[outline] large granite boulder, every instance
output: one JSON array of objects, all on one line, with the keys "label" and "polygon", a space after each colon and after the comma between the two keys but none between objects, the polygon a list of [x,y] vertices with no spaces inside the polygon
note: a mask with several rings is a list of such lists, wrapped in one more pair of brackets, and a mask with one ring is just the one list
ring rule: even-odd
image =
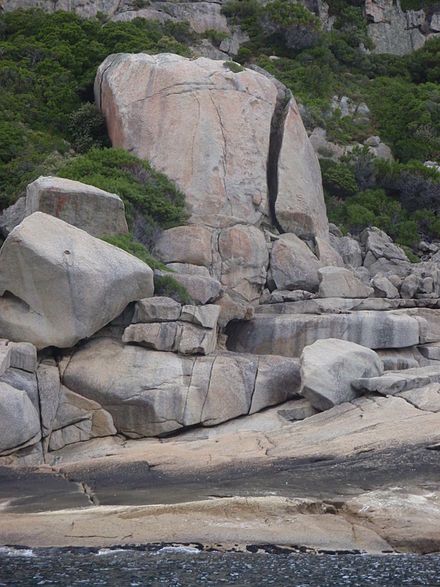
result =
[{"label": "large granite boulder", "polygon": [[67,358],[61,369],[63,382],[69,389],[96,402],[111,414],[117,430],[130,437],[155,436],[196,424],[213,425],[286,400],[296,395],[299,388],[299,365],[297,360],[275,357],[262,358],[227,353],[202,357],[179,356],[173,353],[150,350],[134,345],[124,345],[114,340],[101,338],[91,341]]},{"label": "large granite boulder", "polygon": [[338,404],[352,400],[361,394],[352,386],[352,382],[359,378],[380,376],[383,372],[383,365],[377,354],[373,350],[351,342],[336,339],[319,340],[305,348],[301,356],[301,379],[302,383],[301,394],[316,408],[320,410],[326,410]]},{"label": "large granite boulder", "polygon": [[38,211],[54,216],[97,237],[124,234],[128,232],[124,206],[119,196],[80,182],[62,178],[42,176],[27,186],[26,196],[4,211],[0,218],[0,229],[5,236],[26,217]]},{"label": "large granite boulder", "polygon": [[147,265],[134,257],[52,216],[37,212],[28,217],[10,233],[0,252],[0,336],[10,340],[31,342],[39,349],[50,346],[70,347],[83,338],[89,337],[119,315],[130,302],[151,296],[153,292],[153,273]]},{"label": "large granite boulder", "polygon": [[172,54],[118,54],[109,56],[99,68],[95,84],[96,101],[104,113],[113,146],[122,147],[151,162],[154,166],[174,180],[186,195],[186,203],[194,221],[216,226],[233,223],[234,218],[253,224],[257,224],[268,211],[266,166],[269,147],[271,121],[277,98],[277,88],[269,79],[252,71],[233,72],[221,62],[202,58],[192,60]]},{"label": "large granite boulder", "polygon": [[[309,235],[328,237],[328,226],[318,161],[313,151],[294,100],[286,101],[289,96],[285,88],[268,76],[247,69],[237,72],[232,71],[227,63],[203,58],[191,60],[176,55],[116,54],[108,57],[99,67],[95,83],[95,98],[105,116],[113,145],[127,149],[146,159],[176,182],[185,194],[192,222],[217,227],[229,226],[240,222],[257,225],[269,215],[269,198],[282,229]],[[278,190],[273,180],[278,175]]]}]

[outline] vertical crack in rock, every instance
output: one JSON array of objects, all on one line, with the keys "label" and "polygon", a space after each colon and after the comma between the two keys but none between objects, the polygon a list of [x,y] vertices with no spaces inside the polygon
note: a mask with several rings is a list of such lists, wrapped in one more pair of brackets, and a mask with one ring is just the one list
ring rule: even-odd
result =
[{"label": "vertical crack in rock", "polygon": [[225,192],[225,196],[229,205],[230,209],[230,215],[233,216],[233,206],[229,196],[227,184],[226,179],[228,175],[227,164],[228,147],[226,134],[222,117],[220,109],[214,100],[210,91],[209,96],[212,103],[216,111],[218,118],[224,146],[223,153],[222,161],[223,173],[222,181],[224,188]]},{"label": "vertical crack in rock", "polygon": [[43,429],[42,408],[40,388],[40,382],[38,376],[38,365],[35,374],[36,383],[37,387],[37,391],[39,410],[40,431],[41,437],[41,443],[42,451],[43,463],[46,463],[46,456],[47,452],[46,447],[46,439],[44,438]]},{"label": "vertical crack in rock", "polygon": [[280,233],[284,232],[279,223],[276,217],[275,205],[278,195],[278,168],[279,158],[283,140],[284,128],[284,124],[287,114],[291,96],[291,91],[280,84],[278,88],[277,98],[271,122],[271,126],[269,148],[267,163],[267,183],[270,215],[272,223]]},{"label": "vertical crack in rock", "polygon": [[257,363],[255,373],[251,395],[248,410],[246,415],[250,415],[250,413],[252,406],[253,401],[256,388],[256,383],[258,375],[259,369],[259,365],[260,363],[258,357],[257,359]]},{"label": "vertical crack in rock", "polygon": [[[114,57],[101,73],[100,72],[98,80],[99,88],[99,103],[95,105],[97,106],[102,113],[102,90],[104,79],[108,70],[113,66],[115,55]],[[96,100],[96,95],[95,97],[95,102]]]},{"label": "vertical crack in rock", "polygon": [[210,386],[213,371],[216,361],[217,357],[215,357],[211,365],[208,380],[207,389],[206,393],[200,412],[200,424],[203,426],[205,423],[203,419],[203,415],[205,407],[206,404],[209,396]]}]

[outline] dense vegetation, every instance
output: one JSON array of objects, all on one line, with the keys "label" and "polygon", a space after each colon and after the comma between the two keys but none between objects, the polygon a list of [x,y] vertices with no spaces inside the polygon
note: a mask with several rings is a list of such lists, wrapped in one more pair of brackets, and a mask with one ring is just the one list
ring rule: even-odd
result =
[{"label": "dense vegetation", "polygon": [[139,19],[129,22],[101,23],[99,19],[92,20],[82,19],[71,13],[58,12],[49,16],[40,10],[20,11],[0,15],[0,206],[3,207],[15,200],[27,183],[42,173],[56,172],[61,160],[74,152],[83,152],[93,146],[109,145],[104,125],[93,105],[93,84],[97,67],[110,53],[147,51],[151,53],[169,51],[181,54],[188,54],[187,44],[192,38],[187,25],[171,23],[164,25]]},{"label": "dense vegetation", "polygon": [[[326,129],[328,139],[343,145],[361,143],[370,135],[379,135],[392,149],[397,162],[393,165],[375,161],[366,150],[359,150],[337,163],[324,158],[321,162],[330,218],[345,230],[355,232],[371,222],[381,226],[402,244],[412,246],[422,237],[440,237],[440,208],[439,177],[421,164],[427,160],[440,161],[440,38],[433,38],[420,50],[406,57],[374,54],[358,0],[330,0],[330,16],[336,20],[331,31],[324,30],[318,18],[301,4],[285,0],[274,0],[264,5],[256,0],[231,0],[222,7],[229,20],[249,33],[250,41],[240,48],[237,61],[243,65],[254,63],[268,70],[291,89],[302,106],[303,117],[308,128],[320,126]],[[106,22],[103,17],[86,20],[69,13],[46,14],[38,10],[0,14],[0,209],[15,201],[29,181],[41,174],[56,174],[90,183],[121,195],[126,204],[131,236],[118,244],[142,257],[146,252],[137,248],[139,241],[149,249],[159,230],[184,222],[183,197],[165,177],[157,173],[146,163],[121,151],[110,149],[103,118],[93,104],[93,81],[98,66],[109,53],[147,51],[151,53],[166,51],[189,55],[188,46],[198,39],[186,24],[160,23],[138,19],[128,22]],[[353,105],[367,104],[367,114],[345,116],[332,96],[347,96]],[[429,8],[436,3],[431,0],[405,0],[405,8]],[[219,46],[225,34],[207,30],[204,36]],[[239,72],[241,66],[230,61],[227,66]]]},{"label": "dense vegetation", "polygon": [[[301,5],[285,0],[276,0],[265,6],[254,0],[230,0],[223,7],[224,15],[248,32],[250,39],[239,51],[238,61],[243,64],[255,63],[264,68],[288,86],[302,105],[305,124],[311,129],[319,125],[326,130],[327,138],[342,145],[361,143],[370,136],[377,135],[390,146],[398,163],[394,165],[377,162],[364,150],[338,163],[321,158],[324,184],[330,220],[340,225],[344,231],[357,232],[369,224],[376,224],[388,232],[402,244],[412,246],[423,236],[440,238],[440,223],[437,219],[440,209],[440,178],[431,170],[427,170],[421,163],[427,160],[440,161],[440,38],[432,38],[421,50],[404,57],[370,53],[373,46],[367,34],[367,25],[359,2],[355,0],[333,0],[329,2],[330,15],[336,19],[332,31],[322,30],[319,21]],[[333,96],[347,96],[353,105],[366,104],[370,114],[343,116],[341,109],[331,103]],[[416,9],[434,4],[431,0],[408,0],[408,8]],[[289,33],[294,30],[297,43],[289,42]]]}]

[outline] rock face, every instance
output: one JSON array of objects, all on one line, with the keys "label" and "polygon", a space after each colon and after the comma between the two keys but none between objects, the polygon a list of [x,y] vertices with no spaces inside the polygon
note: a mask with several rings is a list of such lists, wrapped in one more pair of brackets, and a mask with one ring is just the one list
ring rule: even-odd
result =
[{"label": "rock face", "polygon": [[96,402],[111,413],[118,431],[130,437],[152,436],[167,433],[193,424],[213,425],[288,399],[296,395],[299,388],[299,365],[297,361],[280,357],[257,357],[237,355],[230,353],[204,357],[191,357],[150,350],[104,338],[92,341],[73,354],[63,373],[62,382],[72,390]]},{"label": "rock face", "polygon": [[317,291],[319,282],[318,271],[320,264],[317,258],[305,243],[294,234],[283,234],[273,245],[270,258],[270,276],[274,283],[276,289],[287,290],[291,290],[302,289],[310,291]]},{"label": "rock face", "polygon": [[182,307],[172,299],[161,297],[139,301],[136,305],[133,319],[135,323],[131,324],[125,329],[122,339],[124,343],[136,343],[155,350],[176,352],[186,355],[193,355],[198,354],[205,355],[210,354],[215,351],[217,340],[217,322],[220,311],[220,307],[216,305],[206,305],[202,307],[187,305]]},{"label": "rock face", "polygon": [[39,349],[49,346],[67,347],[72,346],[81,339],[90,336],[120,314],[129,302],[153,295],[153,273],[148,266],[134,257],[56,218],[37,212],[26,218],[7,238],[0,253],[0,335],[11,340],[31,342]]},{"label": "rock face", "polygon": [[[295,102],[285,87],[266,75],[246,69],[237,73],[230,70],[228,64],[204,58],[191,60],[175,55],[120,54],[109,56],[99,68],[95,83],[96,100],[105,116],[113,145],[127,149],[148,160],[175,181],[185,194],[191,225],[165,230],[156,244],[156,252],[166,264],[180,264],[177,279],[192,290],[201,303],[215,299],[212,295],[199,300],[197,282],[210,277],[221,284],[222,296],[218,302],[222,309],[221,323],[248,314],[248,306],[257,304],[266,282],[269,262],[269,242],[260,226],[272,222],[288,233],[282,239],[317,238],[320,253],[337,264],[343,261],[328,244],[328,226],[318,162],[303,125]],[[296,258],[301,267],[292,268],[296,276],[286,284],[274,286],[283,289],[299,288],[300,274],[314,255],[310,250],[307,259]],[[317,275],[312,266],[306,287],[317,288]],[[302,240],[295,239],[301,255],[309,250]],[[209,275],[195,274],[188,266],[204,268]]]},{"label": "rock face", "polygon": [[282,142],[279,155],[278,170],[278,193],[275,204],[275,212],[276,218],[284,232],[291,232],[304,237],[315,236],[328,238],[328,224],[325,206],[323,202],[323,194],[320,168],[313,148],[305,132],[296,102],[292,99],[288,106],[282,131]]},{"label": "rock face", "polygon": [[[99,68],[95,84],[95,97],[106,118],[113,145],[125,148],[148,160],[175,181],[186,194],[188,208],[194,221],[217,227],[239,221],[255,225],[269,215],[268,170],[278,174],[280,200],[274,209],[284,230],[327,236],[328,228],[318,163],[293,100],[286,106],[284,128],[273,131],[281,143],[278,153],[269,155],[272,119],[286,95],[270,78],[248,69],[235,74],[223,63],[202,58],[193,61],[174,55],[121,54],[109,56]],[[274,156],[277,160],[268,162],[268,156]],[[276,193],[270,195],[274,202],[278,198]],[[186,117],[177,116],[183,110]]]},{"label": "rock face", "polygon": [[108,57],[99,68],[95,86],[95,98],[105,116],[113,146],[122,147],[149,161],[158,169],[174,180],[186,195],[186,202],[193,219],[215,226],[233,222],[233,218],[253,224],[258,223],[268,212],[266,161],[269,148],[271,118],[276,105],[277,89],[268,78],[246,70],[235,74],[220,62],[200,58],[194,61],[175,55],[120,54]]},{"label": "rock face", "polygon": [[334,339],[319,340],[305,348],[301,356],[301,378],[302,382],[301,393],[316,409],[325,410],[338,404],[349,401],[360,395],[358,391],[352,387],[352,381],[362,377],[376,377],[383,374],[383,366],[377,354],[368,348],[346,341]]},{"label": "rock face", "polygon": [[12,387],[6,383],[0,382],[0,453],[4,453],[11,449],[15,450],[19,447],[21,447],[39,440],[40,426],[39,416],[37,411],[25,391]]},{"label": "rock face", "polygon": [[435,8],[428,14],[423,10],[416,10],[402,11],[399,3],[392,0],[365,0],[365,13],[368,23],[368,33],[375,45],[375,53],[388,53],[396,55],[404,55],[422,47],[427,39],[438,33],[437,23],[438,13]]},{"label": "rock face", "polygon": [[286,314],[280,316],[262,313],[255,316],[253,320],[231,324],[228,328],[228,348],[234,351],[261,354],[274,354],[292,357],[299,357],[305,347],[321,339],[336,338],[353,342],[372,349],[403,348],[418,344],[423,327],[415,317],[386,311],[358,311],[346,314]]},{"label": "rock face", "polygon": [[128,233],[123,201],[118,196],[79,182],[56,177],[41,177],[27,186],[25,201],[19,201],[5,211],[0,218],[0,228],[5,236],[26,217],[38,211],[54,216],[95,236],[110,236]]},{"label": "rock face", "polygon": [[366,298],[372,293],[372,289],[366,286],[350,271],[341,267],[325,267],[318,270],[318,274],[320,282],[319,289],[319,294],[321,298],[333,298],[337,297],[346,298]]}]

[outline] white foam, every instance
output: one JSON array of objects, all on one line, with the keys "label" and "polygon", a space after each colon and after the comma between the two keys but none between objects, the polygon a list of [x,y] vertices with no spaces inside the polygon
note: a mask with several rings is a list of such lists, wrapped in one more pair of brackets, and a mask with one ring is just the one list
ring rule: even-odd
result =
[{"label": "white foam", "polygon": [[127,552],[127,549],[101,549],[95,554],[98,556],[111,555],[116,553]]},{"label": "white foam", "polygon": [[14,557],[28,557],[26,558],[35,557],[36,555],[32,549],[27,549],[25,548],[21,549],[17,549],[10,547],[5,546],[1,546],[0,549],[0,555],[3,554],[7,556]]},{"label": "white foam", "polygon": [[155,554],[173,554],[177,553],[190,554],[197,554],[201,552],[198,548],[189,546],[167,546],[162,548]]}]

